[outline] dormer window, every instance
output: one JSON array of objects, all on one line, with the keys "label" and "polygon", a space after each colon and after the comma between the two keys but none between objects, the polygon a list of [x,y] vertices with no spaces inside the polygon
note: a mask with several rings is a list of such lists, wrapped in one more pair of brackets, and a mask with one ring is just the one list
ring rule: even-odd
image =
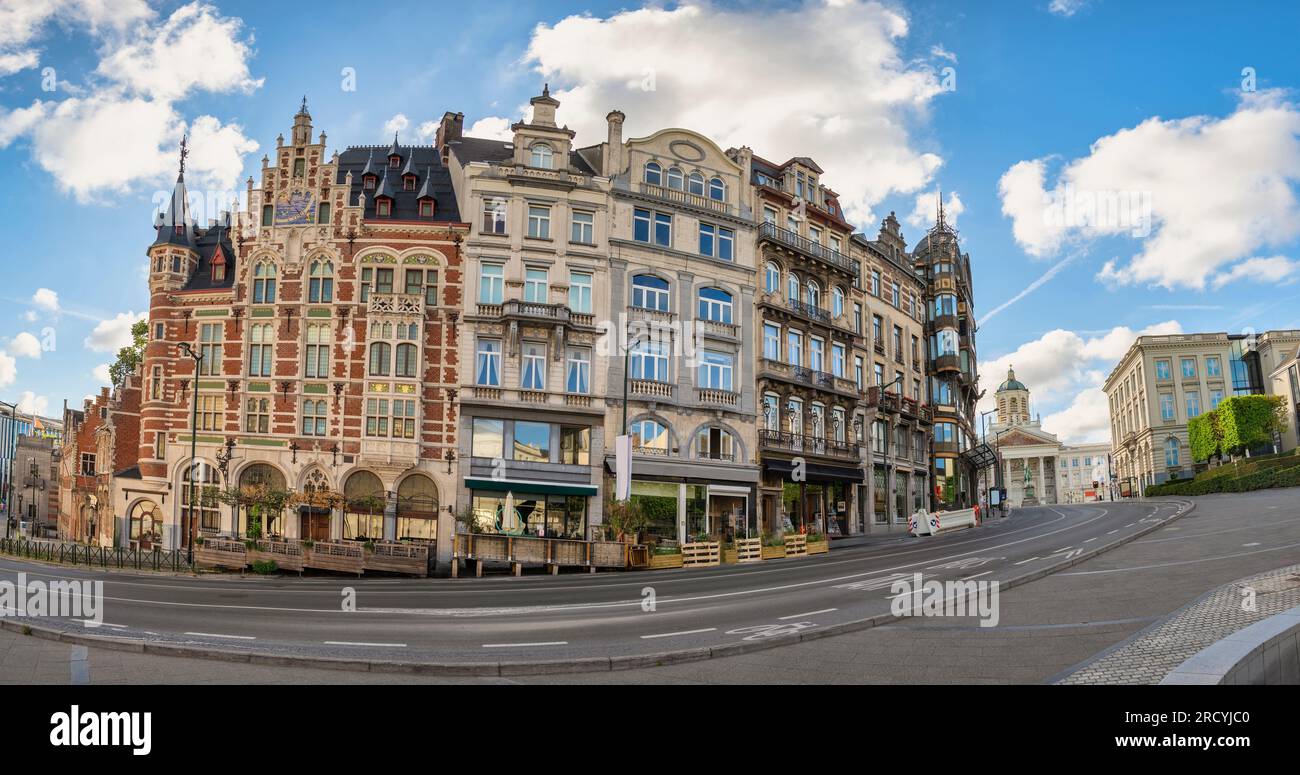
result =
[{"label": "dormer window", "polygon": [[424,199],[419,202],[419,213],[420,217],[433,217],[435,210],[434,201],[430,199]]},{"label": "dormer window", "polygon": [[376,215],[383,217],[390,216],[391,212],[391,202],[385,198],[381,198],[376,201]]},{"label": "dormer window", "polygon": [[366,174],[363,179],[363,186],[364,190],[372,190],[376,187],[377,181],[377,177],[372,174]]},{"label": "dormer window", "polygon": [[183,223],[177,223],[174,228],[174,233],[178,235],[183,235],[184,233],[185,227]]},{"label": "dormer window", "polygon": [[212,260],[211,269],[211,277],[213,282],[221,282],[225,280],[226,261],[223,253],[219,247],[215,252]]},{"label": "dormer window", "polygon": [[415,191],[416,187],[417,179],[415,175],[405,175],[403,178],[403,191]]},{"label": "dormer window", "polygon": [[401,165],[402,158],[400,155],[394,154],[389,156],[389,164],[390,168],[397,168]]},{"label": "dormer window", "polygon": [[554,150],[547,143],[537,143],[531,146],[530,162],[530,166],[541,169],[553,169],[554,165]]}]

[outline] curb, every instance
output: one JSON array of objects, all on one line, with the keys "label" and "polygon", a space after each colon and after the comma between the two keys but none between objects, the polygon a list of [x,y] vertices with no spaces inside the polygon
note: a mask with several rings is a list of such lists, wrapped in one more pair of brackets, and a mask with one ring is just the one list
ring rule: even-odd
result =
[{"label": "curb", "polygon": [[[610,672],[655,667],[742,655],[865,630],[908,618],[888,613],[792,635],[676,651],[637,655],[528,662],[439,663],[384,660],[354,660],[332,657],[298,656],[258,651],[232,651],[203,646],[163,643],[71,632],[29,624],[10,619],[0,619],[0,628],[21,633],[26,628],[32,636],[65,643],[139,653],[285,667],[297,667],[395,674],[425,675],[451,677],[492,677]],[[1046,567],[1000,582],[999,589],[1010,589],[1042,578],[1094,558],[1142,537],[1196,510],[1194,501],[1186,501],[1184,507],[1171,517],[1150,525],[1116,541]]]}]

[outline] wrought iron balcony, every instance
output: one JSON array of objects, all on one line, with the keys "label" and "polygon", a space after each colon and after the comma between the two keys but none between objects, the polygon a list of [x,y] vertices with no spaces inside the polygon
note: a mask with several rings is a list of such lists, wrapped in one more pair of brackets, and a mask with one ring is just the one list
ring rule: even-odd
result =
[{"label": "wrought iron balcony", "polygon": [[759,429],[759,440],[761,448],[804,454],[818,455],[848,460],[858,460],[860,456],[860,446],[854,443],[771,429]]},{"label": "wrought iron balcony", "polygon": [[807,257],[847,274],[856,279],[860,272],[859,263],[837,251],[770,222],[763,222],[760,232],[760,238],[775,242],[792,249]]}]

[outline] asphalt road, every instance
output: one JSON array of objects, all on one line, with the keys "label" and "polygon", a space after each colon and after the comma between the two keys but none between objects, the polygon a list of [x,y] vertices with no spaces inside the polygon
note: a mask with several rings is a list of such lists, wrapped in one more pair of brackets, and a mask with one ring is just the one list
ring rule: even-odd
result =
[{"label": "asphalt road", "polygon": [[[928,580],[1006,580],[1116,542],[1175,514],[1184,504],[1173,500],[1030,508],[980,528],[933,538],[901,538],[870,546],[839,548],[824,556],[711,569],[473,579],[403,579],[172,577],[86,571],[0,558],[0,578],[12,580],[22,571],[31,579],[99,579],[105,586],[104,623],[95,632],[116,637],[297,655],[449,663],[525,662],[640,655],[711,647],[821,629],[889,612],[892,581],[920,572]],[[73,630],[87,627],[81,621],[41,621]],[[346,599],[355,600],[355,610],[344,610]]]}]

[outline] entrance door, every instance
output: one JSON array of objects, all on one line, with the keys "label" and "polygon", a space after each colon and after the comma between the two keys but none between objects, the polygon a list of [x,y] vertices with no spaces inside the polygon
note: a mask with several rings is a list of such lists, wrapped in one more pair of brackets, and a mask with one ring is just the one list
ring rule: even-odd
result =
[{"label": "entrance door", "polygon": [[330,512],[326,510],[315,510],[305,507],[300,514],[300,530],[299,534],[301,539],[314,541],[330,541]]}]

